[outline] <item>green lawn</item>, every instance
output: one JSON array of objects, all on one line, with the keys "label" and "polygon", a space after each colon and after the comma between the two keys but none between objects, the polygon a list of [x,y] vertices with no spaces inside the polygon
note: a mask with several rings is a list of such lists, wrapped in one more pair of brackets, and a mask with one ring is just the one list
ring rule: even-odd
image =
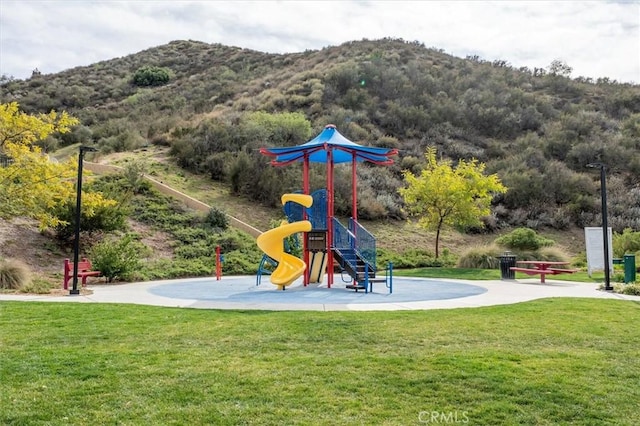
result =
[{"label": "green lawn", "polygon": [[318,424],[407,425],[454,421],[485,425],[640,424],[640,358],[637,351],[640,338],[640,304],[628,301],[585,299],[546,299],[521,304],[469,309],[398,312],[284,312],[203,310],[127,305],[63,303],[0,302],[0,425],[77,425]]},{"label": "green lawn", "polygon": [[417,277],[426,278],[443,278],[454,279],[477,280],[499,280],[501,276],[500,270],[490,269],[475,269],[432,267],[421,267],[423,268],[405,269],[394,269],[393,273],[396,276]]}]

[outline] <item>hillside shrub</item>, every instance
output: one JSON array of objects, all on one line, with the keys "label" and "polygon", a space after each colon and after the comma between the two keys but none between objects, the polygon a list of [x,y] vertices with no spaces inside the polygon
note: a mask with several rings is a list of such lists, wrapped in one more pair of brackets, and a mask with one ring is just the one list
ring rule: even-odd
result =
[{"label": "hillside shrub", "polygon": [[189,228],[198,223],[202,219],[193,211],[188,209],[183,205],[166,195],[160,194],[157,190],[153,189],[141,197],[137,197],[133,198],[131,203],[133,207],[132,215],[138,220],[148,225],[157,227],[171,233],[174,228]]},{"label": "hillside shrub", "polygon": [[[511,253],[516,256],[516,260],[532,260],[555,261],[560,261],[565,262],[573,260],[566,253],[559,249],[546,247],[538,250],[512,250]],[[577,268],[580,265],[574,264]]]},{"label": "hillside shrub", "polygon": [[190,259],[205,258],[214,256],[215,248],[213,247],[205,241],[201,240],[197,240],[183,245],[179,245],[175,248],[174,253],[176,259]]},{"label": "hillside shrub", "polygon": [[187,224],[183,224],[184,227],[176,226],[167,229],[179,242],[186,245],[193,244],[197,242],[204,241],[210,236],[210,232],[205,229],[201,227],[195,226],[191,227]]},{"label": "hillside shrub", "polygon": [[495,243],[514,251],[535,251],[543,247],[547,247],[553,245],[554,241],[539,235],[532,229],[528,228],[517,228],[511,232],[496,239]]},{"label": "hillside shrub", "polygon": [[18,290],[30,283],[30,274],[27,265],[18,260],[12,259],[0,259],[0,289]]},{"label": "hillside shrub", "polygon": [[[126,219],[129,213],[129,209],[125,203],[121,202],[114,206],[99,206],[92,211],[93,215],[88,217],[86,209],[82,209],[80,221],[82,231],[87,232],[106,232],[123,231],[127,228]],[[54,216],[61,221],[54,229],[57,238],[62,241],[67,241],[71,239],[75,233],[76,211],[76,199],[70,199],[65,203],[61,204],[56,207],[54,211]]]},{"label": "hillside shrub", "polygon": [[144,264],[142,270],[138,271],[135,275],[146,280],[173,279],[179,278],[205,276],[212,276],[215,269],[214,256],[209,259],[200,258],[194,259],[159,259]]},{"label": "hillside shrub", "polygon": [[123,152],[132,151],[141,147],[146,144],[146,140],[135,130],[127,130],[115,135],[98,139],[97,143],[100,147],[101,152],[104,154],[109,154],[115,152]]},{"label": "hillside shrub", "polygon": [[[457,267],[462,268],[494,269],[498,269],[500,265],[500,257],[503,253],[504,249],[495,244],[486,246],[471,247],[462,253],[457,263]],[[571,259],[569,255],[560,249],[549,247],[544,247],[538,250],[523,250],[517,249],[509,250],[511,254],[515,256],[517,260],[527,261],[532,260],[572,262],[573,267],[584,267],[586,264],[586,255],[583,253],[575,259]]]},{"label": "hillside shrub", "polygon": [[[81,230],[87,232],[105,232],[124,231],[127,227],[126,221],[130,211],[129,204],[128,186],[124,184],[124,177],[117,175],[104,176],[94,180],[83,188],[83,193],[101,193],[104,198],[117,201],[115,205],[98,205],[89,211],[83,204],[80,218]],[[76,198],[68,198],[64,203],[57,204],[52,213],[60,222],[54,229],[57,238],[62,241],[70,240],[75,233],[76,211]]]},{"label": "hillside shrub", "polygon": [[229,225],[229,221],[227,216],[224,212],[214,207],[209,210],[207,215],[204,220],[204,224],[214,229],[221,230],[226,230]]},{"label": "hillside shrub", "polygon": [[632,254],[640,251],[640,232],[635,232],[629,228],[625,228],[621,234],[614,232],[612,239],[613,251],[614,256],[620,258],[624,256],[624,254]]},{"label": "hillside shrub", "polygon": [[495,245],[483,246],[479,246],[471,247],[464,251],[459,258],[456,266],[459,268],[488,269],[498,269],[500,265],[500,261],[498,257],[503,252],[500,248],[494,244]]},{"label": "hillside shrub", "polygon": [[138,194],[148,192],[152,186],[150,182],[144,178],[146,171],[145,165],[139,162],[135,161],[125,165],[123,170],[120,175],[126,183],[128,188],[132,190],[134,194]]},{"label": "hillside shrub", "polygon": [[228,153],[218,153],[212,154],[208,156],[204,165],[204,169],[209,173],[211,180],[225,182],[229,173],[229,165],[232,160],[232,154],[227,152]]},{"label": "hillside shrub", "polygon": [[170,78],[170,71],[166,68],[151,66],[145,66],[138,69],[134,74],[132,78],[133,84],[140,87],[157,86],[163,85],[169,82]]},{"label": "hillside shrub", "polygon": [[213,235],[213,245],[220,245],[222,253],[228,253],[237,250],[247,252],[259,252],[254,238],[244,232],[231,228],[223,233]]},{"label": "hillside shrub", "polygon": [[141,260],[148,252],[148,248],[138,241],[137,242],[131,234],[127,234],[120,238],[113,236],[106,238],[92,247],[90,254],[94,268],[101,271],[106,280],[110,283],[117,279],[128,279],[131,273],[141,268]]},{"label": "hillside shrub", "polygon": [[20,288],[20,292],[24,293],[39,294],[49,294],[53,288],[57,288],[60,284],[54,284],[49,281],[39,278],[35,278]]},{"label": "hillside shrub", "polygon": [[571,261],[570,257],[563,251],[557,248],[549,247],[544,247],[539,250],[533,254],[533,258],[527,260],[536,260],[559,261]]},{"label": "hillside shrub", "polygon": [[144,178],[145,166],[139,162],[134,161],[126,164],[121,172],[117,173],[98,176],[86,185],[86,191],[99,192],[111,199],[118,200],[122,206],[126,205],[130,199],[132,195],[145,194],[153,190],[150,182]]},{"label": "hillside shrub", "polygon": [[239,251],[235,251],[224,254],[224,260],[222,264],[222,275],[251,275],[256,274],[259,266],[260,258],[255,258],[247,255]]}]

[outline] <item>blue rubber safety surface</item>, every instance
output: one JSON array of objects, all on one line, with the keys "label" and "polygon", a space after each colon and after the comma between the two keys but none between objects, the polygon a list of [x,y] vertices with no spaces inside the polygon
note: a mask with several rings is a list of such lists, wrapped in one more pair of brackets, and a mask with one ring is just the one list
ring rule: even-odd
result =
[{"label": "blue rubber safety surface", "polygon": [[316,304],[363,304],[411,302],[462,298],[482,294],[488,290],[484,287],[452,281],[442,281],[435,279],[393,278],[393,293],[390,294],[384,283],[374,283],[373,292],[368,293],[347,289],[338,276],[331,289],[326,287],[326,283],[321,285],[313,284],[305,287],[297,283],[282,290],[271,284],[268,277],[264,277],[260,286],[255,286],[255,277],[223,277],[221,281],[197,279],[176,281],[152,287],[148,291],[155,295],[169,298],[241,303]]}]

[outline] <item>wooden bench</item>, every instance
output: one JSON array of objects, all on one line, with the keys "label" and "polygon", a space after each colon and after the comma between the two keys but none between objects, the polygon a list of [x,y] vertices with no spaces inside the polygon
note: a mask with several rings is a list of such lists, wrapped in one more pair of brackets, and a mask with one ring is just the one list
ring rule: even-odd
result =
[{"label": "wooden bench", "polygon": [[[88,277],[98,276],[102,273],[99,271],[92,270],[92,265],[90,261],[86,258],[82,258],[82,260],[78,262],[78,278],[81,278],[82,287],[86,287],[86,282]],[[69,280],[73,279],[74,265],[75,264],[68,259],[64,259],[64,275],[63,288],[67,291]]]},{"label": "wooden bench", "polygon": [[579,271],[575,269],[548,268],[546,269],[538,269],[518,267],[510,267],[510,270],[524,273],[528,275],[540,275],[541,283],[545,283],[545,275],[556,275],[566,273],[574,273]]}]

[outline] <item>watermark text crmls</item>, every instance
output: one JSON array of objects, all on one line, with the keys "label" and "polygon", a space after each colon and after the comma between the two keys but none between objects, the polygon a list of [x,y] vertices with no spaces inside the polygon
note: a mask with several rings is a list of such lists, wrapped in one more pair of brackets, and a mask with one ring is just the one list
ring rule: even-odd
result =
[{"label": "watermark text crmls", "polygon": [[467,411],[461,411],[457,410],[453,411],[435,411],[420,411],[418,415],[418,420],[420,423],[431,424],[467,424],[470,420]]}]

